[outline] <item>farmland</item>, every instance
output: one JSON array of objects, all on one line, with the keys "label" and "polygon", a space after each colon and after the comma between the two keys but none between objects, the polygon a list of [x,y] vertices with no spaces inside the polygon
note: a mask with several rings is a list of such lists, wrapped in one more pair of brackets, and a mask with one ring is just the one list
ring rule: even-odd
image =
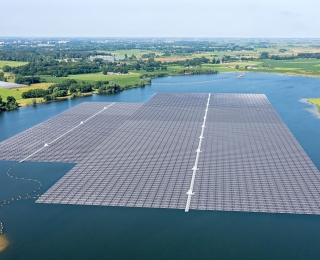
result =
[{"label": "farmland", "polygon": [[14,61],[10,61],[0,60],[0,68],[1,68],[6,65],[11,67],[15,67],[22,66],[28,64],[28,62],[22,62]]},{"label": "farmland", "polygon": [[[150,83],[150,78],[171,75],[209,74],[229,72],[239,73],[248,72],[260,72],[320,77],[320,40],[297,40],[233,39],[179,40],[165,41],[159,39],[153,40],[124,40],[107,41],[102,44],[96,43],[88,45],[85,41],[67,43],[64,49],[60,46],[47,48],[10,46],[7,51],[0,49],[0,68],[5,65],[11,66],[3,75],[4,80],[11,82],[17,81],[24,82],[42,82],[28,87],[12,90],[0,89],[0,94],[4,99],[10,95],[16,98],[20,104],[30,104],[31,100],[22,100],[21,94],[31,89],[47,89],[51,84],[62,83],[67,79],[76,80],[78,90],[80,85],[87,84],[95,85],[108,84],[112,89],[115,84],[122,90],[134,87],[143,86]],[[123,56],[118,60],[104,60],[104,55]],[[35,77],[35,81],[31,81],[29,77]],[[71,91],[66,97],[72,96]],[[98,86],[93,93],[98,92]],[[76,95],[82,96],[81,91]],[[9,60],[22,60],[18,62]]]},{"label": "farmland", "polygon": [[86,81],[111,81],[122,86],[134,84],[139,84],[140,82],[140,73],[131,73],[124,75],[105,75],[101,73],[88,73],[90,74],[86,74],[72,75],[62,79],[72,79]]}]

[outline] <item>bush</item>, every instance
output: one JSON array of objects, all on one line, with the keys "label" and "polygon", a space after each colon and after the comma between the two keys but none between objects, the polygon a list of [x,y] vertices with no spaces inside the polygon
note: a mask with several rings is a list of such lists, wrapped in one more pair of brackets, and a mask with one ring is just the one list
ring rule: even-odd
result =
[{"label": "bush", "polygon": [[18,103],[17,103],[15,98],[12,96],[8,96],[7,98],[7,102],[5,104],[5,109],[8,110],[13,110],[18,108]]},{"label": "bush", "polygon": [[40,83],[41,82],[40,77],[30,76],[32,77],[26,77],[18,75],[15,78],[15,83],[19,84],[28,85],[36,83]]},{"label": "bush", "polygon": [[43,97],[48,94],[49,94],[49,91],[44,89],[32,89],[22,93],[22,98],[32,98]]}]

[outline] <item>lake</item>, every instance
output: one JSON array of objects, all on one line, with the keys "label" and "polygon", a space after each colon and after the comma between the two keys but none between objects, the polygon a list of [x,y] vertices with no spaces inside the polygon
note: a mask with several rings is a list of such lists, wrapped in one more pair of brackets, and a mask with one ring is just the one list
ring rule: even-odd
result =
[{"label": "lake", "polygon": [[[320,216],[258,213],[206,211],[191,211],[187,214],[182,210],[110,207],[35,204],[33,199],[16,201],[0,208],[0,219],[4,225],[4,232],[10,244],[6,251],[0,254],[0,259],[320,259]],[[239,79],[235,73],[226,74],[169,77],[154,79],[151,86],[133,89],[111,95],[98,95],[24,108],[0,114],[0,142],[62,112],[82,102],[100,101],[109,102],[146,102],[157,92],[200,92],[223,93],[264,93],[316,166],[320,170],[320,157],[317,152],[320,145],[320,119],[309,111],[312,106],[300,100],[304,98],[320,97],[320,79],[304,77],[256,73],[249,73]],[[74,164],[42,163],[25,162],[13,169],[12,174],[38,179],[44,184],[41,194],[72,168]],[[14,163],[0,161],[0,201],[31,192],[38,185],[11,179],[6,176],[7,169]]]}]

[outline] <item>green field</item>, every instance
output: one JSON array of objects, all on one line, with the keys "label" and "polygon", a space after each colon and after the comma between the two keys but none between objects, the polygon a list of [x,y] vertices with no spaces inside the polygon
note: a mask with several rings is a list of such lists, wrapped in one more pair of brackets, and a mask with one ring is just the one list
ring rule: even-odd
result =
[{"label": "green field", "polygon": [[48,81],[52,80],[52,82],[60,82],[67,79],[72,79],[84,81],[112,81],[120,85],[121,86],[136,84],[140,83],[140,74],[138,73],[130,73],[126,75],[105,75],[102,73],[92,73],[88,74],[85,74],[71,75],[67,77],[56,78],[52,77],[42,77],[44,78]]},{"label": "green field", "polygon": [[11,67],[15,67],[22,66],[28,64],[28,62],[22,62],[12,61],[8,61],[0,60],[0,68],[1,68],[5,65],[7,65]]},{"label": "green field", "polygon": [[[7,96],[13,96],[17,101],[20,106],[31,105],[32,103],[32,98],[26,99],[22,99],[21,94],[22,96],[23,91],[18,89],[10,89],[0,88],[0,95],[5,103],[6,101]],[[43,102],[43,98],[37,98],[37,103],[41,103]]]},{"label": "green field", "polygon": [[320,98],[315,98],[313,99],[308,99],[308,103],[309,102],[318,106],[320,106]]},{"label": "green field", "polygon": [[316,76],[320,76],[320,60],[316,59],[302,59],[298,60],[287,61],[283,60],[265,60],[262,65],[265,65],[265,69],[269,72],[289,74],[303,75],[312,76],[310,75]]},{"label": "green field", "polygon": [[131,73],[127,75],[105,75],[102,73],[90,73],[88,74],[83,74],[71,75],[67,77],[57,77],[43,76],[42,78],[46,80],[47,82],[51,82],[58,83],[63,81],[67,79],[73,79],[83,81],[112,81],[122,86],[138,83],[140,83],[140,77],[139,79],[140,74],[136,73]]},{"label": "green field", "polygon": [[[238,71],[263,72],[275,73],[286,74],[290,74],[306,76],[313,76],[320,77],[320,60],[316,59],[310,59],[308,60],[302,59],[298,60],[272,60],[256,61],[240,62],[236,62],[217,64],[204,64],[201,66],[206,67],[214,68],[221,72],[234,72]],[[259,68],[255,70],[251,69],[245,69],[246,66],[255,66]],[[239,65],[239,70],[235,69],[235,65]]]},{"label": "green field", "polygon": [[[14,89],[10,89],[0,88],[0,95],[5,103],[6,101],[7,96],[12,96],[16,99],[20,106],[22,106],[31,105],[32,103],[33,98],[23,99],[22,98],[22,93],[30,89],[44,88],[45,89],[52,85],[51,83],[40,83],[36,84],[33,84],[29,86],[21,88]],[[41,103],[44,102],[43,98],[36,98],[37,103]]]},{"label": "green field", "polygon": [[0,88],[0,96],[2,97],[3,101],[6,101],[7,96],[13,96],[16,100],[21,99],[21,97],[22,91],[21,91],[17,89],[12,89]]},{"label": "green field", "polygon": [[316,98],[312,99],[308,99],[307,101],[315,105],[317,105],[319,113],[320,113],[320,98]]}]

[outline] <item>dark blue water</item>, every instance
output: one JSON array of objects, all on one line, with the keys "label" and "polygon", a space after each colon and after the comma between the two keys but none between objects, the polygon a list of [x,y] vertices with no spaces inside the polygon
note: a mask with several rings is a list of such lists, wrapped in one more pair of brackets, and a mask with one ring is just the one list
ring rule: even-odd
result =
[{"label": "dark blue water", "polygon": [[[0,255],[0,259],[320,259],[320,216],[254,213],[199,211],[191,211],[187,214],[182,210],[84,206],[35,204],[33,200],[23,200],[0,208],[0,219],[5,225],[4,231],[10,242],[9,248]],[[320,119],[306,110],[310,105],[300,102],[301,98],[320,97],[320,79],[252,73],[238,80],[235,74],[203,75],[195,76],[169,77],[153,80],[154,83],[171,83],[163,85],[157,84],[112,95],[103,96],[99,95],[25,108],[0,114],[0,141],[1,141],[72,107],[84,101],[145,102],[157,92],[261,93],[265,94],[315,164],[320,170],[320,158],[317,153],[320,142]],[[16,175],[39,179],[44,185],[42,193],[72,168],[73,164],[34,163],[28,162],[20,165],[12,171]],[[20,182],[6,177],[5,172],[12,162],[0,162],[0,201],[34,189],[33,184]],[[185,82],[201,82],[209,80],[218,80],[199,84],[170,84]]]}]

